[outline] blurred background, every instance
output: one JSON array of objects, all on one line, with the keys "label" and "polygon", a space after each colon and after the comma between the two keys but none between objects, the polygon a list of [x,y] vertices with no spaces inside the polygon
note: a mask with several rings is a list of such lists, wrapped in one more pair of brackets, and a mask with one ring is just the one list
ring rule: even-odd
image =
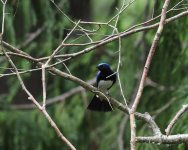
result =
[{"label": "blurred background", "polygon": [[[78,150],[129,150],[130,132],[129,121],[122,111],[116,110],[109,113],[100,113],[86,110],[88,104],[92,98],[93,94],[87,91],[83,90],[72,95],[66,99],[62,99],[62,94],[69,92],[79,86],[72,82],[67,80],[48,72],[47,77],[47,99],[52,102],[47,108],[47,110],[62,132]],[[163,133],[169,122],[182,105],[188,103],[188,32],[187,28],[188,24],[188,17],[183,17],[165,26],[164,30],[152,62],[142,98],[138,108],[139,113],[149,112],[155,119],[160,128]],[[32,106],[25,93],[20,86],[16,76],[0,76],[0,150],[64,150],[69,149],[59,138],[39,110]],[[30,0],[9,0],[6,8],[5,29],[4,40],[34,57],[41,58],[50,55],[66,36],[75,25],[63,15],[53,3],[47,0],[34,1]],[[150,48],[156,30],[149,30],[137,33],[122,39],[122,51],[121,49],[122,63],[120,69],[120,76],[123,90],[129,104],[135,95],[147,54]],[[104,0],[100,1],[92,0],[55,0],[56,5],[74,21],[80,20],[84,21],[107,22],[118,12],[116,8],[120,9],[123,2],[122,0]],[[72,59],[65,62],[71,73],[75,76],[85,81],[92,80],[95,76],[97,71],[96,67],[99,62],[108,62],[112,67],[114,71],[117,69],[118,61],[118,41],[113,41],[108,44],[99,47],[91,52]],[[163,1],[136,0],[121,14],[117,26],[119,33],[134,25],[145,21],[160,14],[163,3]],[[38,101],[42,101],[41,70],[22,74],[22,77],[27,87]],[[104,25],[100,27],[86,24],[82,26],[89,30],[97,30],[88,34],[95,42],[112,34],[113,29]],[[166,149],[179,150],[183,150],[188,149],[188,144],[171,145],[137,144],[138,150],[162,150]],[[188,115],[186,112],[173,129],[172,134],[183,133],[188,133]],[[20,71],[32,69],[36,68],[34,64],[22,58],[11,56]],[[83,32],[77,31],[72,34],[67,43],[85,43],[90,42],[88,38]],[[137,135],[143,136],[152,135],[151,130],[141,121],[137,121]],[[0,54],[0,74],[11,73],[10,65],[4,56]],[[63,48],[59,54],[78,52],[89,46],[68,46]],[[111,96],[124,103],[117,83],[110,91]],[[184,9],[179,9],[169,12],[167,18],[184,11]],[[61,64],[56,66],[59,69],[68,73],[67,68]],[[173,0],[168,8],[171,8],[180,1],[179,0]],[[0,16],[2,19],[2,3],[0,6]]]}]

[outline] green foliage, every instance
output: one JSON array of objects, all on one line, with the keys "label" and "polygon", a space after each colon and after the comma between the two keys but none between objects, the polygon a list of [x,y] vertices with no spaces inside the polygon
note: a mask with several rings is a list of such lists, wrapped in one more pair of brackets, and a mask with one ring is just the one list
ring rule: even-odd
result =
[{"label": "green foliage", "polygon": [[[149,85],[145,87],[144,91],[138,111],[143,112],[147,111],[155,116],[155,112],[173,98],[177,99],[173,104],[156,118],[156,122],[163,131],[176,112],[181,108],[182,104],[188,104],[187,92],[188,88],[187,68],[188,64],[188,48],[187,44],[188,36],[187,31],[188,19],[184,18],[176,21],[171,24],[166,25],[152,62],[148,78],[157,83],[157,87]],[[38,1],[24,0],[20,0],[17,8],[14,0],[7,5],[7,10],[10,14],[6,16],[4,40],[11,44],[21,48],[24,51],[37,58],[50,55],[62,41],[66,35],[74,26],[50,1],[42,0]],[[21,111],[11,110],[9,106],[21,103],[29,103],[15,76],[7,78],[0,78],[0,83],[5,83],[5,90],[0,89],[0,102],[1,106],[0,117],[0,150],[31,150],[56,149],[66,150],[67,146],[61,141],[42,114],[36,110]],[[121,111],[116,110],[111,113],[103,113],[93,112],[86,110],[87,105],[90,101],[93,95],[93,94],[86,92],[72,96],[60,103],[46,108],[62,132],[78,149],[113,150],[118,150],[118,144],[117,140],[119,133],[119,127],[124,115]],[[122,38],[121,45],[121,57],[120,76],[123,90],[125,95],[129,102],[131,101],[142,69],[155,32],[156,31],[152,30],[144,33],[138,33],[127,38]],[[118,63],[118,41],[114,41],[97,48],[91,52],[66,62],[66,64],[72,74],[86,81],[94,77],[97,71],[96,65],[101,62],[109,62],[113,69],[116,70]],[[126,9],[125,13],[121,14],[119,22],[117,24],[119,31],[123,31],[134,24],[142,22],[145,18],[144,13],[153,9],[153,2],[144,3],[141,1],[135,1],[135,3]],[[114,8],[122,6],[122,0],[114,1],[110,0],[100,1],[91,0],[91,20],[105,22],[117,13]],[[71,82],[47,72],[47,98],[54,97],[66,92],[77,86],[75,83]],[[32,90],[37,100],[41,101],[42,97],[41,81],[40,70],[37,77],[31,73],[21,75],[25,82],[27,81],[27,87]],[[105,35],[111,35],[113,30],[112,28],[104,26],[88,25],[82,25],[89,30],[94,30],[98,29],[96,33],[91,33],[90,36],[94,41],[100,40]],[[183,150],[187,148],[187,144],[173,145],[137,144],[138,150],[168,149],[177,150]],[[77,31],[64,43],[81,43],[90,42],[89,38],[79,31]],[[188,133],[186,122],[188,116],[186,113],[173,129],[172,133]],[[35,64],[26,61],[17,57],[11,57],[18,68],[25,70],[35,68]],[[151,130],[141,121],[137,121],[137,134],[141,136],[146,135],[152,135]],[[85,46],[73,46],[63,48],[58,54],[63,54],[77,52],[83,50]],[[129,149],[130,132],[129,127],[129,122],[127,122],[123,137],[125,149]],[[59,1],[55,1],[61,9],[67,14],[71,11],[70,5],[71,1]],[[112,96],[124,103],[117,83],[109,92]],[[12,72],[2,68],[10,67],[8,63],[4,61],[4,57],[0,57],[0,73]],[[43,31],[30,43],[25,46],[23,46],[30,36],[39,29]],[[155,15],[159,14],[163,1],[158,1],[158,7],[155,11]],[[67,73],[68,71],[65,66],[61,64],[55,67]],[[169,13],[168,17],[175,14]],[[76,18],[72,21],[76,21],[80,18]],[[160,86],[165,87],[160,90]],[[113,20],[112,24],[116,23]]]},{"label": "green foliage", "polygon": [[[0,136],[5,138],[1,138],[0,143],[0,148],[3,149],[10,149],[19,150],[21,149],[26,150],[39,149],[42,147],[43,143],[46,143],[51,137],[48,130],[48,123],[45,121],[42,122],[43,118],[43,116],[39,116],[39,113],[34,111],[32,112],[25,112],[25,113],[17,111],[15,112],[9,111],[5,111],[0,113],[0,124],[2,128],[1,129]],[[47,136],[44,136],[44,132],[45,134]],[[40,130],[40,132],[37,131]]]},{"label": "green foliage", "polygon": [[10,79],[9,80],[9,85],[12,87],[8,90],[10,90],[8,94],[7,95],[7,100],[8,102],[12,101],[14,97],[18,92],[20,85],[19,81],[17,79],[16,81],[14,77]]}]

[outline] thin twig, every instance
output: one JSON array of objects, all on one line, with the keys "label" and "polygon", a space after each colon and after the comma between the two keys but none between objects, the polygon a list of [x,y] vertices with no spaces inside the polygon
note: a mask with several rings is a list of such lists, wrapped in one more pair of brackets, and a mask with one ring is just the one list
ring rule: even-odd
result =
[{"label": "thin twig", "polygon": [[120,16],[121,13],[133,3],[137,0],[130,0],[128,4],[126,6],[125,4],[125,0],[123,2],[123,4],[121,8],[119,12],[118,10],[118,13],[107,22],[108,24],[113,21],[116,17]]},{"label": "thin twig", "polygon": [[161,36],[162,30],[163,32],[163,27],[165,23],[166,13],[170,0],[166,0],[163,6],[162,12],[161,13],[161,17],[158,29],[153,40],[148,56],[144,67],[143,72],[140,83],[137,94],[135,100],[131,109],[132,112],[136,112],[135,111],[139,103],[143,90],[145,82],[148,72],[151,62],[153,56],[158,43]]},{"label": "thin twig", "polygon": [[[119,37],[118,42],[118,61],[117,72],[116,70],[119,85],[120,91],[122,96],[125,103],[125,107],[127,107],[128,111],[129,109],[126,98],[125,97],[122,87],[120,77],[120,75],[119,71],[120,73],[119,69],[120,71],[121,59],[121,37]],[[118,33],[119,33],[117,28],[114,30]]]},{"label": "thin twig", "polygon": [[172,129],[176,123],[180,118],[188,109],[188,104],[184,105],[182,105],[182,108],[178,111],[169,124],[165,130],[167,137],[169,135]]},{"label": "thin twig", "polygon": [[[75,77],[69,74],[67,74],[57,69],[52,67],[53,68],[49,68],[47,69],[55,74],[60,76],[64,78],[72,81],[80,85],[86,89],[92,92],[96,91],[97,89],[81,80],[81,79]],[[146,116],[140,113],[135,113],[135,116],[139,119],[143,120],[144,121],[151,126],[153,131],[155,131],[157,127],[158,128],[154,121],[152,119],[148,120]],[[113,105],[113,106],[118,108],[120,110],[126,113],[128,113],[128,110],[124,107],[125,106],[113,98],[111,97],[109,97],[109,99]],[[22,51],[17,49],[9,44],[7,43],[5,43],[6,48],[8,48],[8,49],[13,51],[14,52],[22,53]],[[34,61],[35,62],[40,64],[36,64],[40,67],[41,67],[41,63],[40,63],[35,59],[29,55],[27,53],[27,57],[28,56],[30,61]],[[105,99],[107,97],[103,97],[104,95],[100,93],[98,93],[99,95]]]},{"label": "thin twig", "polygon": [[[123,12],[123,9],[125,5],[125,1],[127,0],[124,0],[121,8],[120,9],[119,11],[117,7],[118,13],[116,16],[116,18],[114,28],[112,32],[112,35],[116,32],[114,31],[118,31],[117,27],[117,26],[121,12]],[[119,34],[118,32],[116,33]]]},{"label": "thin twig", "polygon": [[139,86],[135,99],[130,111],[130,117],[131,135],[131,143],[130,141],[131,150],[135,150],[136,146],[136,130],[135,119],[134,114],[137,108],[140,101],[141,96],[143,91],[145,82],[148,72],[151,62],[153,56],[158,43],[162,32],[163,31],[163,27],[165,23],[166,14],[168,6],[170,2],[170,0],[165,0],[161,13],[161,18],[159,24],[159,26],[154,38],[148,55],[143,72]]},{"label": "thin twig", "polygon": [[76,28],[79,24],[80,21],[78,21],[74,27],[67,35],[61,43],[54,51],[50,57],[48,59],[45,64],[45,67],[47,67],[49,63],[53,58],[59,51],[63,46],[64,42],[69,38],[72,33]]},{"label": "thin twig", "polygon": [[[160,17],[161,17],[161,14],[153,18],[153,14],[152,17],[152,18],[142,23],[132,26],[126,30],[124,31],[127,32],[140,26],[148,25],[150,23],[154,21]],[[166,12],[167,13],[171,12],[174,8],[178,7],[184,0],[182,0],[179,2]]]},{"label": "thin twig", "polygon": [[[89,52],[94,49],[95,49],[100,46],[103,45],[104,45],[115,40],[119,39],[119,37],[126,37],[131,35],[135,33],[137,33],[141,31],[144,31],[155,28],[159,26],[159,23],[154,23],[156,24],[146,26],[131,30],[127,32],[122,32],[118,35],[114,35],[105,39],[101,40],[99,43],[85,49],[81,51],[75,53],[62,55],[61,57],[63,58],[72,57],[70,58],[77,57],[84,54]],[[169,23],[177,19],[186,15],[188,15],[188,11],[183,11],[185,12],[179,13],[179,14],[165,20],[165,24]]]},{"label": "thin twig", "polygon": [[164,105],[160,108],[150,113],[153,114],[152,117],[153,119],[154,117],[154,119],[167,109],[171,106],[169,105],[172,105],[176,100],[177,102],[178,98],[174,97],[167,102],[168,103],[162,104]]},{"label": "thin twig", "polygon": [[64,141],[71,150],[76,150],[76,149],[64,136],[58,128],[54,121],[53,121],[49,115],[44,108],[40,106],[40,105],[33,96],[27,89],[18,71],[16,67],[10,58],[6,53],[4,49],[2,47],[2,50],[4,53],[6,57],[12,66],[15,70],[16,74],[21,85],[23,90],[24,90],[29,97],[27,98],[30,100],[36,105],[38,109],[42,111],[46,118],[49,122],[50,124],[56,132],[59,137],[60,137],[62,141]]},{"label": "thin twig", "polygon": [[[2,25],[1,36],[0,34],[1,38],[1,42],[0,40],[1,44],[0,45],[1,45],[1,49],[8,61],[14,69],[16,73],[17,77],[22,88],[26,93],[28,95],[28,99],[32,101],[37,107],[40,111],[42,111],[44,115],[49,122],[50,124],[56,132],[57,134],[61,139],[61,140],[65,142],[68,147],[72,150],[76,150],[76,149],[64,136],[58,128],[54,121],[53,121],[49,115],[46,111],[47,110],[43,109],[33,96],[26,87],[20,75],[16,66],[13,62],[9,56],[6,52],[3,46],[2,47],[2,42],[4,30],[4,21],[5,17],[3,17]],[[5,8],[7,0],[3,3],[3,16],[5,16]]]},{"label": "thin twig", "polygon": [[42,67],[42,82],[43,96],[43,106],[42,104],[43,109],[45,109],[46,103],[46,80],[45,69],[45,65],[42,65],[41,69]]},{"label": "thin twig", "polygon": [[25,41],[21,43],[18,47],[19,48],[23,48],[27,46],[35,40],[44,30],[46,26],[46,25],[45,23],[42,27],[38,28],[35,32],[29,33]]},{"label": "thin twig", "polygon": [[[88,52],[102,45],[106,44],[115,40],[119,40],[119,55],[117,71],[118,75],[118,81],[119,79],[121,93],[124,99],[125,99],[123,92],[119,75],[119,71],[121,63],[121,38],[129,36],[133,34],[141,31],[145,31],[157,27],[159,24],[159,29],[161,26],[161,22],[152,25],[139,28],[133,29],[119,33],[117,28],[117,24],[119,19],[119,15],[126,9],[125,0],[122,8],[118,12],[115,18],[112,17],[112,20],[116,18],[116,21],[114,26],[110,24],[105,23],[104,25],[113,29],[113,33],[107,37],[101,40],[97,41],[93,41],[90,36],[92,35],[88,31],[79,25],[79,22],[77,23],[68,18],[75,26],[69,33],[64,40],[58,47],[51,55],[44,58],[38,58],[40,59],[35,58],[24,52],[17,49],[13,48],[14,54],[12,52],[12,55],[21,57],[32,62],[40,68],[37,69],[42,69],[42,76],[43,98],[43,106],[39,103],[36,100],[26,88],[23,81],[17,68],[11,59],[9,55],[10,52],[6,52],[3,48],[3,44],[7,48],[13,47],[9,45],[7,47],[6,43],[2,43],[2,39],[1,42],[3,53],[7,59],[13,67],[14,72],[12,73],[16,74],[24,91],[28,94],[30,100],[36,105],[38,109],[42,111],[42,112],[49,122],[52,127],[61,138],[71,149],[76,149],[72,145],[63,135],[49,115],[45,109],[45,105],[49,103],[46,100],[46,71],[49,71],[66,79],[74,82],[88,90],[95,93],[97,89],[87,83],[76,77],[71,74],[67,66],[65,65],[69,73],[66,73],[57,69],[53,66],[66,61],[74,57],[79,56]],[[136,130],[135,117],[145,121],[151,128],[155,136],[159,139],[163,136],[159,128],[155,122],[150,115],[146,113],[145,114],[137,113],[136,110],[138,104],[135,103],[136,107],[132,107],[133,111],[130,116],[131,128],[131,145],[132,143],[131,149],[135,149],[136,145],[135,144],[137,139],[139,142],[139,136],[136,140]],[[77,27],[78,25],[79,31],[83,32],[89,39],[90,41],[89,43],[85,43],[71,44],[72,43],[65,44],[64,42]],[[84,46],[93,45],[79,52],[75,53],[68,54],[62,55],[56,55],[62,47],[67,46],[80,46]],[[108,96],[102,93],[99,93],[100,96],[107,100],[120,110],[124,112],[129,113],[129,109],[115,99]],[[165,21],[165,8],[162,13],[161,21],[163,17],[163,21],[162,28],[165,22],[166,23],[170,22],[184,15],[188,15],[188,11],[186,11],[168,19]],[[66,59],[58,61],[51,65],[47,64],[54,58],[66,58]],[[3,19],[2,24],[1,40],[4,32],[4,19]],[[2,4],[6,4],[7,0],[1,0]],[[157,43],[154,38],[155,45],[153,49],[157,48],[156,47]],[[147,71],[149,68],[146,64],[146,68],[143,69]],[[71,96],[72,92],[68,92],[67,95]],[[103,23],[97,23],[99,27]],[[33,69],[27,71],[30,72],[35,70]],[[5,17],[5,13],[4,9],[3,17]],[[56,5],[53,0],[50,1]],[[42,61],[47,60],[45,64]],[[80,86],[78,91],[82,89]],[[51,103],[55,103],[55,101],[51,101]],[[157,35],[159,40],[160,35]],[[138,103],[139,103],[140,98],[138,98]],[[134,2],[132,1],[130,0],[129,3]],[[179,142],[182,142],[180,138]],[[135,98],[135,102],[137,102],[136,100]],[[66,14],[63,15],[66,16]],[[141,92],[142,95],[142,89]],[[159,32],[160,33],[163,31]],[[147,77],[147,72],[146,74]]]},{"label": "thin twig", "polygon": [[[60,9],[60,7],[53,1],[55,0],[50,0],[54,5],[65,17],[66,19],[67,17],[67,21],[68,20],[75,25],[78,24],[72,20],[68,15],[64,13],[64,11]],[[88,33],[86,32],[91,33],[95,32],[99,29],[95,30],[87,30],[82,27],[79,25],[78,26],[83,33],[84,30],[84,33]]]},{"label": "thin twig", "polygon": [[129,117],[127,114],[126,117],[125,115],[121,122],[119,128],[119,132],[118,137],[117,141],[118,139],[118,144],[119,150],[124,150],[124,135],[123,137],[125,130],[125,128],[127,124]]},{"label": "thin twig", "polygon": [[[78,57],[78,56],[89,52],[95,49],[100,46],[107,44],[115,40],[119,39],[119,37],[127,37],[131,35],[142,31],[146,31],[158,27],[159,23],[154,23],[156,24],[145,26],[146,27],[142,27],[135,29],[133,29],[127,32],[120,32],[119,35],[114,35],[99,41],[93,43],[83,44],[65,44],[62,46],[77,46],[94,44],[96,44],[83,50],[82,51],[70,54],[59,55],[53,56],[56,58],[69,58]],[[19,57],[21,57],[25,58],[29,60],[31,59],[32,60],[32,58],[28,56],[28,54],[22,51],[20,51],[16,48],[14,48],[8,43],[4,41],[2,42],[5,47],[16,52]],[[165,20],[165,24],[169,23],[178,19],[184,16],[188,15],[188,10],[187,10]],[[33,61],[37,60],[38,61],[46,60],[50,58],[48,57],[42,57],[44,58],[40,58],[33,60]],[[11,55],[16,55],[12,53]]]},{"label": "thin twig", "polygon": [[[3,8],[2,13],[3,11],[2,19],[2,23],[1,32],[0,37],[1,35],[1,41],[2,41],[3,37],[2,39],[4,33],[4,29],[5,25],[4,27],[5,21],[5,11],[7,0],[4,1],[2,0],[1,1],[3,5]],[[1,43],[2,43],[2,42],[1,42]]]},{"label": "thin twig", "polygon": [[[76,94],[80,93],[86,90],[80,86],[79,86],[77,87],[76,87],[60,95],[56,96],[52,98],[47,99],[46,102],[46,107],[53,105],[54,105],[60,102],[64,102],[65,100],[69,100],[68,98],[75,95]],[[18,110],[25,110],[34,109],[37,107],[32,103],[30,104],[12,104],[9,108],[9,109]],[[96,79],[94,79],[96,78],[92,79],[88,81],[87,80],[87,84],[89,84],[93,85],[95,83]],[[41,105],[42,105],[42,103],[38,103]]]}]

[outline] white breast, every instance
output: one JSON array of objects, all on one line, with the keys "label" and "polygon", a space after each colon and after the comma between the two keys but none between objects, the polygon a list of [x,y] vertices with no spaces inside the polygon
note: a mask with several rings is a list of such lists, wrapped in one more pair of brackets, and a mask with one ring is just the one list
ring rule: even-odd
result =
[{"label": "white breast", "polygon": [[107,89],[110,87],[112,87],[110,86],[114,83],[110,80],[105,80],[107,81],[103,80],[100,80],[98,84],[98,88],[101,92],[106,93],[107,93]]}]

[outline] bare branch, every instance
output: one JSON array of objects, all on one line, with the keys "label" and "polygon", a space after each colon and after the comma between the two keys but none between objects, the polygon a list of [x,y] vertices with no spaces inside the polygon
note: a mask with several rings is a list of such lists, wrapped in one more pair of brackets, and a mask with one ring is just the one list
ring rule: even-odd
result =
[{"label": "bare branch", "polygon": [[152,130],[154,135],[157,136],[161,136],[162,134],[159,128],[153,119],[150,115],[150,114],[146,112],[147,113],[141,114],[136,112],[135,115],[146,122],[147,122],[147,123]]},{"label": "bare branch", "polygon": [[152,118],[156,118],[158,116],[168,108],[171,106],[169,105],[172,105],[175,101],[179,100],[175,97],[174,97],[171,99],[160,108],[156,110],[153,112],[151,113],[155,115],[152,115]]},{"label": "bare branch", "polygon": [[[75,77],[69,74],[63,72],[53,67],[49,67],[47,70],[51,71],[51,72],[64,78],[72,81],[80,85],[86,89],[92,92],[98,91],[97,90],[97,89],[81,80],[81,79]],[[120,110],[126,113],[130,112],[129,111],[125,106],[113,98],[112,97],[104,96],[104,94],[98,93],[99,96],[105,99],[106,99],[106,97],[108,98],[113,106],[118,108]],[[152,127],[153,132],[154,131],[157,129],[153,129],[156,125],[157,126],[153,120],[152,119],[148,120],[148,118],[144,115],[140,113],[135,113],[135,116],[139,119],[143,120],[144,121]],[[7,43],[5,43],[7,49],[8,48],[9,50],[13,50],[11,51],[16,52],[20,54],[23,53],[21,50],[17,49],[9,44]],[[30,61],[32,61],[36,62],[36,63],[40,68],[42,64],[43,63],[40,63],[34,58],[27,54],[27,58],[28,57]],[[48,103],[47,104],[48,106]],[[152,125],[153,124],[155,125]]]},{"label": "bare branch", "polygon": [[118,11],[118,13],[108,21],[108,24],[111,22],[117,17],[127,8],[133,3],[137,0],[130,0],[128,4],[126,6],[125,1],[125,0],[123,2],[122,8],[121,6],[120,11]]},{"label": "bare branch", "polygon": [[2,29],[0,37],[1,35],[1,49],[8,61],[14,69],[20,84],[22,88],[26,93],[29,97],[27,98],[30,100],[35,104],[40,111],[42,111],[47,120],[48,120],[50,124],[56,132],[57,134],[66,145],[72,150],[76,150],[76,149],[64,136],[58,128],[54,121],[51,118],[47,112],[46,112],[45,108],[43,109],[37,101],[29,91],[26,87],[20,75],[16,66],[11,59],[4,49],[3,45],[2,47],[2,42],[4,30],[4,22],[5,16],[4,18],[5,12],[5,8],[7,0],[2,4],[4,4],[3,7],[3,14]]},{"label": "bare branch", "polygon": [[134,113],[131,113],[130,116],[130,124],[131,136],[130,145],[131,149],[130,147],[131,150],[136,150],[136,128],[135,117]]},{"label": "bare branch", "polygon": [[153,56],[158,43],[162,32],[165,21],[167,9],[170,2],[170,0],[165,0],[162,10],[161,14],[161,18],[159,24],[159,26],[154,38],[148,55],[147,58],[141,79],[137,93],[133,104],[130,111],[130,118],[131,136],[131,140],[130,142],[131,150],[135,150],[136,148],[136,127],[134,114],[137,108],[140,101],[141,96],[143,91],[145,82],[147,75],[151,62]]},{"label": "bare branch", "polygon": [[[122,96],[125,103],[125,108],[126,106],[129,111],[129,108],[127,102],[127,101],[123,92],[122,86],[120,78],[120,73],[119,73],[121,62],[121,37],[119,37],[118,44],[118,50],[119,54],[118,57],[118,61],[117,72],[116,70],[118,79],[120,91]],[[118,34],[119,33],[117,28],[116,28],[112,31],[114,32],[115,30]]]},{"label": "bare branch", "polygon": [[64,43],[69,37],[79,24],[80,21],[78,21],[74,27],[67,35],[61,43],[54,51],[50,57],[48,59],[45,64],[45,67],[47,67],[49,63],[53,58],[59,51],[62,47]]},{"label": "bare branch", "polygon": [[180,118],[188,109],[188,104],[184,105],[182,105],[182,108],[178,111],[169,124],[165,130],[167,136],[168,135],[169,135],[172,129],[175,124]]},{"label": "bare branch", "polygon": [[43,96],[43,106],[42,104],[43,109],[45,109],[46,103],[46,83],[45,70],[45,65],[42,65],[41,69],[42,67],[42,82]]},{"label": "bare branch", "polygon": [[[56,96],[52,98],[47,99],[46,102],[46,107],[49,106],[56,104],[60,102],[63,102],[70,97],[74,95],[82,92],[86,90],[80,86],[79,86],[77,87],[76,87],[60,95]],[[35,105],[31,103],[32,104],[20,104],[12,105],[11,104],[10,109],[20,110],[24,109],[23,110],[27,109],[25,110],[30,109],[35,109],[36,107]],[[87,84],[91,84],[91,85],[95,83],[95,79],[90,79],[92,80],[87,81]],[[42,105],[42,103],[39,104]]]},{"label": "bare branch", "polygon": [[[104,23],[98,22],[87,22],[81,21],[75,22],[64,13],[54,1],[55,0],[50,0],[55,6],[69,21],[75,25],[70,31],[66,37],[54,51],[51,55],[40,58],[35,58],[24,52],[1,40],[1,44],[3,51],[0,55],[5,56],[12,66],[14,72],[6,74],[0,74],[0,77],[13,75],[17,75],[19,81],[24,91],[28,94],[29,98],[33,103],[32,105],[24,105],[22,108],[34,108],[34,103],[41,112],[42,112],[53,128],[60,137],[71,149],[76,149],[63,135],[47,112],[45,106],[47,106],[66,99],[67,98],[76,93],[81,92],[85,89],[93,93],[97,92],[99,96],[110,102],[114,107],[112,108],[117,108],[127,114],[130,114],[131,136],[131,150],[136,150],[136,142],[148,141],[142,137],[136,137],[136,127],[135,118],[140,119],[144,121],[152,130],[154,136],[144,138],[151,138],[154,142],[157,139],[166,141],[169,141],[168,137],[163,135],[160,130],[153,118],[147,113],[143,114],[136,112],[144,87],[151,61],[162,32],[164,24],[171,22],[183,16],[188,15],[188,10],[170,18],[166,19],[166,13],[178,9],[186,9],[186,5],[181,7],[180,6],[183,0],[179,2],[171,9],[167,12],[168,3],[169,5],[170,0],[166,0],[162,9],[160,22],[150,25],[146,25],[160,17],[160,15],[143,23],[134,26],[122,32],[119,32],[117,26],[121,13],[136,0],[130,0],[126,6],[125,4],[125,0],[115,16],[110,19],[109,22]],[[119,55],[117,68],[117,72],[120,90],[123,98],[125,102],[125,105],[115,99],[104,94],[99,91],[94,87],[88,83],[72,75],[65,62],[71,59],[85,54],[97,48],[102,45],[109,43],[118,39],[119,45],[119,49],[118,51]],[[145,31],[159,27],[153,40],[146,62],[143,72],[138,91],[130,113],[129,107],[127,106],[127,102],[124,95],[124,90],[122,89],[119,71],[120,71],[121,61],[121,39],[142,31]],[[67,80],[69,80],[81,86],[75,88],[64,94],[60,97],[56,97],[51,99],[46,100],[46,70],[54,74],[54,75],[58,75]],[[36,71],[37,70],[42,70],[42,87],[43,99],[42,103],[38,103],[25,86],[20,74],[28,72]],[[38,69],[22,70],[18,70],[18,69],[11,59],[10,55],[15,56],[26,59],[35,65]],[[73,40],[66,44],[65,42],[76,29],[82,32],[79,36],[79,38],[83,36],[90,40],[88,42],[80,43],[76,43],[77,38]],[[85,48],[77,52],[68,54],[58,55],[59,50],[67,46],[82,46]],[[96,31],[104,26],[112,30],[112,34],[108,35],[102,35],[103,37],[101,40],[95,41],[92,35],[99,35]],[[88,30],[82,27],[82,24],[95,25],[99,28],[96,30]],[[61,71],[53,66],[55,66],[62,63],[68,71],[68,73]],[[186,111],[184,107],[184,112],[180,113],[177,118],[173,124],[175,124],[180,117],[185,111]],[[175,142],[185,142],[177,136],[175,137],[180,140]],[[2,22],[3,26],[1,36],[4,32],[4,22]],[[54,58],[55,62],[49,66],[50,62]],[[12,52],[7,52],[3,49],[5,47]],[[168,105],[160,110],[161,112],[168,107]],[[5,5],[7,0],[1,0],[1,1]],[[149,83],[155,86],[154,81]],[[5,16],[5,10],[4,10],[3,16]],[[115,24],[111,22],[115,20]],[[22,107],[18,106],[15,107],[20,108]],[[31,38],[29,42],[32,40]]]},{"label": "bare branch", "polygon": [[[50,0],[54,5],[65,17],[66,19],[67,17],[67,21],[68,20],[75,25],[78,24],[72,20],[68,15],[63,12],[65,11],[62,11],[58,5],[53,1],[55,0]],[[93,31],[84,29],[84,28],[79,25],[78,26],[82,32],[86,33],[86,32],[90,33],[98,31],[97,30],[95,31],[96,30]]]},{"label": "bare branch", "polygon": [[[3,7],[2,14],[3,12],[2,19],[2,24],[0,36],[1,36],[1,41],[2,41],[2,37],[4,33],[4,29],[5,25],[4,27],[5,21],[5,11],[7,0],[4,1],[2,0],[1,1],[3,5]],[[2,43],[3,42],[1,42],[1,43]]]},{"label": "bare branch", "polygon": [[35,40],[44,30],[46,26],[46,24],[45,24],[40,28],[39,28],[34,32],[28,34],[26,40],[19,45],[18,48],[23,48],[27,46]]},{"label": "bare branch", "polygon": [[[146,27],[142,27],[135,29],[133,29],[127,32],[122,32],[118,35],[114,34],[113,36],[108,37],[105,39],[101,40],[96,44],[81,51],[75,53],[69,54],[65,54],[60,57],[64,58],[71,57],[71,58],[76,57],[80,55],[82,55],[91,51],[102,45],[104,45],[115,40],[119,39],[119,37],[126,37],[139,32],[144,31],[158,27],[159,23],[154,23],[156,24],[145,26]],[[186,15],[188,15],[188,11],[183,11],[185,12],[179,13],[179,14],[165,20],[165,24],[169,23],[177,19]]]},{"label": "bare branch", "polygon": [[46,118],[49,122],[53,128],[56,132],[59,137],[60,137],[62,141],[64,141],[71,150],[76,150],[76,149],[64,136],[58,128],[54,121],[53,121],[49,115],[46,111],[47,110],[43,109],[33,96],[27,89],[18,71],[16,67],[10,58],[6,53],[4,49],[2,47],[2,50],[10,63],[15,70],[16,74],[23,89],[29,97],[28,98],[29,100],[33,100],[31,101],[36,105],[38,109],[42,111]]},{"label": "bare branch", "polygon": [[[63,44],[63,46],[74,46],[89,45],[94,44],[96,45],[87,48],[79,52],[74,53],[70,54],[66,54],[54,56],[56,58],[71,58],[76,57],[83,54],[87,53],[93,50],[102,45],[104,45],[112,41],[119,39],[119,37],[126,37],[131,35],[142,31],[146,31],[158,27],[159,23],[155,23],[155,24],[142,27],[136,29],[132,29],[132,30],[119,33],[119,35],[115,35],[108,37],[107,38],[96,42],[85,44]],[[4,41],[2,41],[2,43],[4,46],[6,48],[18,54],[11,53],[13,54],[10,55],[15,55],[28,59],[28,60],[32,58],[27,56],[29,55],[28,54],[12,46],[8,43]],[[177,15],[174,16],[165,20],[165,24],[169,23],[178,19],[184,16],[188,15],[188,10],[183,12],[182,12]],[[36,59],[34,60],[40,61],[49,59],[49,57],[46,57],[42,58]]]},{"label": "bare branch", "polygon": [[118,144],[119,150],[124,150],[124,138],[123,140],[124,136],[123,137],[125,129],[125,128],[127,124],[129,117],[127,114],[126,117],[125,115],[121,122],[119,128],[118,140],[117,138],[118,142]]},{"label": "bare branch", "polygon": [[188,134],[182,134],[178,135],[168,135],[170,136],[163,135],[159,136],[143,137],[137,137],[136,140],[137,142],[142,143],[146,143],[161,144],[178,144],[183,143],[188,141]]},{"label": "bare branch", "polygon": [[135,100],[131,109],[132,112],[136,112],[134,111],[136,110],[140,100],[143,90],[145,82],[148,72],[151,62],[153,56],[158,43],[161,36],[162,30],[163,32],[163,27],[165,23],[166,14],[168,6],[170,2],[170,0],[166,0],[163,6],[161,14],[161,17],[158,29],[153,40],[153,42],[150,49],[146,62],[144,67],[143,72],[140,83],[137,94]]}]

